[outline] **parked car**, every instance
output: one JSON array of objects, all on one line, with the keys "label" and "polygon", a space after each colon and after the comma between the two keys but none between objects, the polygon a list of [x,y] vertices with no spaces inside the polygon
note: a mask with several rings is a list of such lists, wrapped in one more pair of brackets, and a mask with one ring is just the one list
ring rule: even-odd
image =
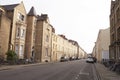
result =
[{"label": "parked car", "polygon": [[70,61],[75,60],[75,57],[69,57],[69,59]]},{"label": "parked car", "polygon": [[88,57],[86,60],[87,63],[94,63],[94,59],[92,57]]},{"label": "parked car", "polygon": [[61,57],[60,60],[60,62],[63,62],[68,61],[68,58],[66,57]]},{"label": "parked car", "polygon": [[97,61],[96,57],[92,57],[95,63],[97,62]]},{"label": "parked car", "polygon": [[72,61],[72,57],[69,57],[69,60]]}]

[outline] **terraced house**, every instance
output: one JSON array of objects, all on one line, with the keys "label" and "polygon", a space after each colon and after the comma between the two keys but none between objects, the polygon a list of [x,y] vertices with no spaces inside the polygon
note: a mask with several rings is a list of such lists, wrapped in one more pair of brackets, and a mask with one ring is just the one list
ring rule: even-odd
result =
[{"label": "terraced house", "polygon": [[36,34],[36,29],[37,19],[37,15],[35,10],[34,7],[32,7],[27,15],[27,25],[26,34],[25,47],[25,55],[24,53],[25,58],[30,60],[32,57],[33,61],[35,57],[35,53],[34,49],[35,45],[35,40],[36,36],[35,38]]},{"label": "terraced house", "polygon": [[[5,26],[8,27],[9,31],[5,34],[10,34],[9,35],[9,38],[8,36],[8,35],[6,36],[8,40],[8,37],[9,39],[9,43],[5,43],[6,45],[7,44],[8,46],[6,46],[6,50],[7,48],[8,47],[10,48],[8,49],[14,50],[18,56],[18,57],[23,59],[24,57],[24,52],[25,42],[26,24],[27,26],[26,21],[26,12],[23,2],[22,2],[19,4],[5,5],[0,6],[4,11],[2,12],[6,13],[3,15],[6,15],[11,22],[9,24],[4,23],[6,22],[0,24],[4,24],[2,27],[4,27],[5,24],[8,25],[9,26]],[[5,42],[0,43],[3,44],[5,44],[3,43]],[[4,54],[5,57],[5,53],[1,53]],[[2,30],[4,28],[0,29]],[[0,46],[3,47],[3,45]],[[3,39],[2,36],[1,38]],[[5,19],[4,17],[3,19]],[[3,36],[5,36],[4,34]],[[2,41],[1,39],[0,41]]]},{"label": "terraced house", "polygon": [[57,57],[57,33],[56,35],[55,30],[56,29],[52,28],[52,50],[51,59],[53,62],[58,60]]},{"label": "terraced house", "polygon": [[38,62],[59,61],[62,56],[71,57],[79,57],[84,54],[86,54],[84,50],[81,48],[80,47],[76,41],[67,39],[65,36],[66,35],[58,35],[55,33],[55,29],[53,27],[50,23],[49,18],[47,14],[43,14],[39,15],[37,14],[34,7],[32,7],[28,13],[26,11],[23,2],[22,2],[18,4],[4,5],[0,6],[0,55],[6,58],[6,53],[8,50],[12,50],[15,51],[19,59],[23,59],[32,60]]},{"label": "terraced house", "polygon": [[52,47],[52,26],[49,21],[48,15],[46,14],[41,14],[41,16],[38,16],[36,29],[36,33],[35,48],[35,58],[37,61],[41,61],[42,62],[47,61],[45,62],[51,61],[51,57]]},{"label": "terraced house", "polygon": [[9,47],[8,48],[9,44],[9,40],[10,32],[11,21],[6,15],[6,10],[5,12],[4,8],[0,8],[0,56],[1,58],[5,58],[6,57],[5,53],[7,52]]}]

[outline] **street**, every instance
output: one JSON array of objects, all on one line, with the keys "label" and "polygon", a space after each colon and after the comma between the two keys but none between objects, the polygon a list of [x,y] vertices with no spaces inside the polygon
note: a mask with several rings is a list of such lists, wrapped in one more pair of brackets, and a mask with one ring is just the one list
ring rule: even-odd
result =
[{"label": "street", "polygon": [[94,64],[90,63],[86,63],[85,60],[78,60],[74,61],[63,62],[51,63],[45,64],[35,65],[29,66],[16,68],[12,69],[4,70],[0,71],[0,80],[97,80],[96,71],[94,67]]}]

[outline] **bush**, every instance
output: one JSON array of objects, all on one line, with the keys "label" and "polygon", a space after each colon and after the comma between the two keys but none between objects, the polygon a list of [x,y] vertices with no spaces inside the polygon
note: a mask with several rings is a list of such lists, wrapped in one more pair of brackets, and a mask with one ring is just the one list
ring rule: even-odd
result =
[{"label": "bush", "polygon": [[17,56],[15,52],[11,50],[10,50],[6,53],[7,57],[7,61],[11,63],[9,64],[14,64],[17,59]]},{"label": "bush", "polygon": [[1,54],[0,56],[0,64],[3,64],[4,62],[4,58]]}]

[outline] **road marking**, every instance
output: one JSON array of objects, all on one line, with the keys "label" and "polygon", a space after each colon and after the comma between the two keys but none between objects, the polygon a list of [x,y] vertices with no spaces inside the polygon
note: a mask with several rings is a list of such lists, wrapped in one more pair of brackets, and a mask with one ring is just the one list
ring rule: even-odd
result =
[{"label": "road marking", "polygon": [[79,72],[74,78],[76,80],[78,80],[81,74],[82,75],[89,76],[91,74],[89,73],[84,71],[86,67],[86,65],[83,65]]},{"label": "road marking", "polygon": [[79,77],[79,74],[76,76]]},{"label": "road marking", "polygon": [[77,80],[78,78],[79,77],[74,78]]},{"label": "road marking", "polygon": [[81,70],[80,69],[79,75],[85,75],[89,76],[89,73],[84,72],[85,68],[86,65],[85,64]]}]

